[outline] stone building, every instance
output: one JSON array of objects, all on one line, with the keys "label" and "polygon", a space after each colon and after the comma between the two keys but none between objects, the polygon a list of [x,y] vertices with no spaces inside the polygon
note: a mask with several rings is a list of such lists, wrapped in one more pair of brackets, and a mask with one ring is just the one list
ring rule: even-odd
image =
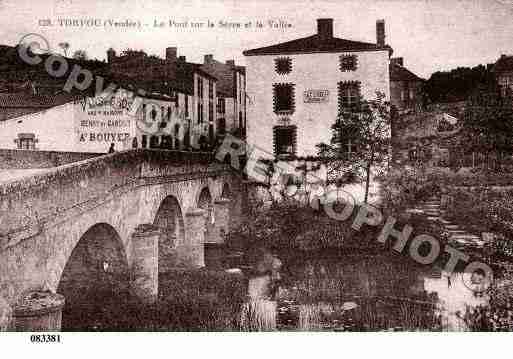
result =
[{"label": "stone building", "polygon": [[496,61],[493,69],[495,76],[497,82],[500,88],[502,96],[511,96],[513,93],[513,56],[508,56],[504,54]]},{"label": "stone building", "polygon": [[404,65],[404,61],[402,57],[391,58],[390,63],[390,102],[393,107],[401,113],[406,111],[418,109],[423,105],[424,96],[423,89],[424,80],[419,77],[409,70]]},{"label": "stone building", "polygon": [[349,40],[335,37],[333,31],[333,19],[317,19],[317,34],[269,46],[243,51],[246,58],[247,93],[250,104],[248,107],[247,138],[249,145],[253,145],[266,152],[265,157],[286,157],[317,155],[316,145],[322,142],[329,143],[331,136],[331,128],[341,110],[353,107],[360,97],[370,100],[376,98],[376,90],[384,93],[388,101],[390,97],[389,60],[392,50],[385,42],[385,24],[382,19],[376,22],[376,43],[371,43]]},{"label": "stone building", "polygon": [[[180,145],[170,139],[173,134],[170,123],[180,123],[178,116],[179,112],[175,110],[176,100],[170,96],[148,91],[144,96],[135,96],[133,85],[118,88],[110,99],[105,100],[103,96],[86,93],[69,93],[63,92],[58,95],[49,96],[22,92],[16,93],[0,94],[0,112],[3,118],[0,122],[0,149],[11,149],[100,153],[108,151],[111,143],[115,144],[115,151],[136,147],[164,146],[170,149]],[[164,113],[162,118],[157,118],[158,113]]]},{"label": "stone building", "polygon": [[229,60],[223,63],[214,59],[212,54],[204,55],[204,62],[201,69],[213,75],[218,79],[217,86],[217,126],[218,132],[221,136],[227,132],[244,137],[246,125],[246,74],[245,67],[235,65],[235,60]]},{"label": "stone building", "polygon": [[155,87],[159,93],[169,95],[176,99],[176,107],[181,109],[181,119],[187,129],[186,142],[192,143],[198,138],[203,138],[213,145],[217,134],[217,86],[218,78],[202,69],[201,65],[186,61],[186,56],[177,56],[177,47],[167,47],[164,60],[155,56],[149,56],[142,51],[125,50],[119,57],[112,48],[107,51],[110,73],[142,84],[144,88]]},{"label": "stone building", "polygon": [[176,48],[166,48],[166,59],[146,55],[143,51],[127,51],[118,57],[112,48],[107,51],[108,65],[93,74],[104,78],[104,88],[113,84],[116,93],[107,102],[103,96],[95,93],[95,82],[85,91],[74,90],[70,93],[62,90],[67,79],[52,80],[49,75],[40,70],[36,81],[28,81],[16,90],[0,94],[0,148],[11,149],[27,149],[80,152],[106,152],[112,142],[118,150],[136,147],[188,150],[193,148],[207,150],[214,145],[217,134],[217,97],[216,92],[217,78],[201,69],[201,65],[187,62],[184,57],[177,57]]}]

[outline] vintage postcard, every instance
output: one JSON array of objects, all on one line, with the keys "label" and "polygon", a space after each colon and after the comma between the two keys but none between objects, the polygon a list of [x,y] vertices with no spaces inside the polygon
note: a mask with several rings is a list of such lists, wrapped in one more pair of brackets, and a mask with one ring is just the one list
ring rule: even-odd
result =
[{"label": "vintage postcard", "polygon": [[0,331],[29,333],[31,343],[59,343],[68,332],[361,332],[416,332],[511,331],[513,327],[513,0],[371,0],[367,1],[295,0],[272,1],[58,0],[28,1],[0,0]]}]

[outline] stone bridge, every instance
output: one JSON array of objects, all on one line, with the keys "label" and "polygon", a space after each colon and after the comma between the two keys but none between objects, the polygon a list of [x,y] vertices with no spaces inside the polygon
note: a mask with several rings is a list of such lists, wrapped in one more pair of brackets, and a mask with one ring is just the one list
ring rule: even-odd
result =
[{"label": "stone bridge", "polygon": [[[158,294],[158,274],[173,268],[196,268],[204,266],[204,243],[222,243],[222,234],[240,219],[244,184],[238,175],[225,164],[216,162],[211,154],[204,153],[150,150],[141,149],[116,153],[61,166],[40,174],[0,185],[0,307],[3,301],[12,309],[26,293],[34,290],[57,292],[65,297],[67,306],[74,306],[88,300],[88,293],[116,279],[118,287],[114,292],[119,293],[126,291],[140,300],[149,303],[155,302]],[[12,316],[5,316],[0,328],[13,324]]]}]

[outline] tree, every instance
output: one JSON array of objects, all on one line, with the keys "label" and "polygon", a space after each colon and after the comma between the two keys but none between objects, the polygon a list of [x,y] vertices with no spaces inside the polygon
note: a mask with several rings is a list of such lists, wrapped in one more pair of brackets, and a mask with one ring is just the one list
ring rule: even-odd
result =
[{"label": "tree", "polygon": [[513,104],[511,98],[505,97],[501,97],[498,90],[491,90],[485,87],[480,87],[471,95],[466,103],[465,112],[462,129],[462,139],[461,143],[467,152],[472,152],[485,153],[488,157],[495,152],[501,160],[504,154],[513,154]]},{"label": "tree", "polygon": [[[391,123],[390,106],[385,100],[385,94],[376,91],[376,99],[371,101],[360,100],[358,105],[349,110],[342,111],[332,126],[332,138],[330,144],[321,143],[317,145],[320,157],[330,157],[343,160],[342,164],[357,173],[363,172],[365,183],[365,198],[363,202],[367,203],[372,170],[379,164],[385,163],[388,158],[390,145],[391,134],[390,127]],[[353,150],[355,145],[357,149]]]},{"label": "tree", "polygon": [[73,54],[73,58],[77,60],[88,60],[88,56],[86,51],[84,50],[76,50]]},{"label": "tree", "polygon": [[67,53],[70,47],[70,44],[67,42],[60,42],[58,45],[63,51],[65,57],[67,57]]},{"label": "tree", "polygon": [[466,100],[471,95],[473,90],[479,86],[485,86],[490,87],[494,85],[495,79],[493,71],[493,65],[489,64],[485,65],[481,64],[472,68],[466,67],[460,67],[448,71],[436,72],[431,75],[424,85],[424,90],[432,102],[453,102]]}]

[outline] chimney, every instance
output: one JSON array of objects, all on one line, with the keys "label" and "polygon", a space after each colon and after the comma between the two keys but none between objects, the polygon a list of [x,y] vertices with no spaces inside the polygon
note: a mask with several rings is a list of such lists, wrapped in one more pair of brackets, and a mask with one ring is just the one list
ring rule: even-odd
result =
[{"label": "chimney", "polygon": [[186,56],[179,56],[178,59],[179,62],[185,63],[186,61]]},{"label": "chimney", "polygon": [[177,59],[177,47],[167,47],[166,50],[166,60],[169,61],[176,61]]},{"label": "chimney", "polygon": [[213,55],[211,54],[206,54],[208,55],[204,55],[204,64],[209,64],[213,62]]},{"label": "chimney", "polygon": [[376,43],[378,46],[379,47],[384,47],[385,45],[385,21],[382,19],[376,21]]},{"label": "chimney", "polygon": [[398,57],[396,58],[391,58],[391,63],[397,65],[404,66],[403,63],[403,57]]},{"label": "chimney", "polygon": [[230,66],[231,67],[235,67],[235,60],[231,59],[233,60],[228,60],[226,61],[226,65]]},{"label": "chimney", "polygon": [[328,18],[324,18],[322,19],[317,19],[317,33],[318,37],[322,40],[327,40],[333,38],[333,19]]},{"label": "chimney", "polygon": [[113,48],[109,48],[107,51],[107,62],[111,64],[116,56],[116,52]]}]

